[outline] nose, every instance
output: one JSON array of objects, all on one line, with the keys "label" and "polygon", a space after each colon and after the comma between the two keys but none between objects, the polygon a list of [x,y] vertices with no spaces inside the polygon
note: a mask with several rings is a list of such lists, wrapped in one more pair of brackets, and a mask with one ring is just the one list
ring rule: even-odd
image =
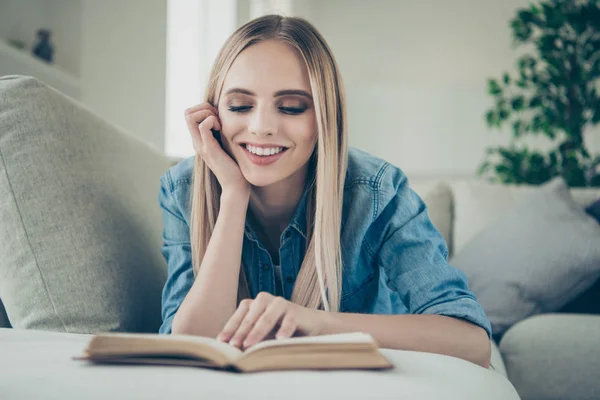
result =
[{"label": "nose", "polygon": [[250,119],[248,128],[250,133],[257,136],[273,136],[276,131],[276,119],[270,109],[265,105],[256,105]]}]

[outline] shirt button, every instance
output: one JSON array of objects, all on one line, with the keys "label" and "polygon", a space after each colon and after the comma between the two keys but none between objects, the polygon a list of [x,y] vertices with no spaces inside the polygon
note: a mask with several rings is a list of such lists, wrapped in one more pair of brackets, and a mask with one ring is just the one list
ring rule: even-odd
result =
[{"label": "shirt button", "polygon": [[289,275],[286,279],[286,282],[289,283],[293,283],[294,279],[290,276]]},{"label": "shirt button", "polygon": [[263,264],[262,269],[265,271],[269,270],[269,265],[265,264]]}]

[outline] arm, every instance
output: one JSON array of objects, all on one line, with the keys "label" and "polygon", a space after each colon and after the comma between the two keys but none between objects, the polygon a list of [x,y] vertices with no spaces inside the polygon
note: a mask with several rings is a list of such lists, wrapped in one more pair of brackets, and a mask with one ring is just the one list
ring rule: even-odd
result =
[{"label": "arm", "polygon": [[190,290],[178,310],[173,320],[172,333],[197,335],[215,337],[219,333],[236,309],[238,281],[240,270],[245,217],[248,205],[248,196],[239,195],[235,196],[224,193],[221,199],[221,207],[214,230],[197,276]]},{"label": "arm", "polygon": [[277,329],[276,322],[280,325],[277,331],[276,338],[291,337],[296,331],[309,336],[361,331],[372,335],[381,347],[387,348],[428,352],[448,355],[464,359],[488,368],[491,354],[491,346],[486,331],[475,324],[456,318],[440,315],[381,315],[328,312],[304,307],[262,291],[254,300],[243,300],[238,309],[228,322],[218,339],[240,348],[247,348],[265,339],[269,332]]},{"label": "arm", "polygon": [[[202,103],[185,111],[186,122],[192,137],[195,151],[215,176],[222,188],[219,211],[213,231],[196,277],[180,305],[176,301],[173,307],[176,312],[172,321],[172,333],[196,335],[216,337],[236,308],[245,221],[250,193],[250,185],[234,160],[214,136],[214,132],[221,130],[221,124],[217,116],[219,111],[209,103]],[[183,289],[180,289],[179,300],[182,296]],[[188,281],[186,289],[190,286],[188,273]],[[186,233],[189,239],[189,227]]]},{"label": "arm", "polygon": [[491,355],[491,347],[488,336],[485,330],[478,326],[463,320],[440,315],[379,315],[340,313],[330,313],[318,310],[321,315],[317,317],[322,321],[321,334],[328,334],[361,331],[372,335],[381,347],[406,350],[428,352],[455,356],[488,368]]}]

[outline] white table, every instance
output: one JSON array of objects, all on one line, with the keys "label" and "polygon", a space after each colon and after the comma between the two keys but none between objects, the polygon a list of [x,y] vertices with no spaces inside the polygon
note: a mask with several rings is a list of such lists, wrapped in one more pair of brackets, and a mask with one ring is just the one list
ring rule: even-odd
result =
[{"label": "white table", "polygon": [[180,367],[111,365],[95,365],[70,358],[80,354],[91,336],[28,330],[0,329],[0,398],[4,400],[23,399],[158,399],[162,400],[201,399],[329,399],[385,399],[504,400],[520,399],[509,380],[499,373],[457,358],[434,354],[384,349],[381,350],[395,365],[394,370],[378,371],[290,371],[243,374],[196,368]]}]

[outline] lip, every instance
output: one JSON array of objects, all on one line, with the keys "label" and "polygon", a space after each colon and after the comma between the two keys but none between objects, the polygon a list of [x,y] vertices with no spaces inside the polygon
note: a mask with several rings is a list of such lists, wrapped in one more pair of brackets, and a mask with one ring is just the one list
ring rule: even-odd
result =
[{"label": "lip", "polygon": [[[247,150],[245,146],[241,145],[242,150],[253,164],[260,166],[265,166],[270,165],[278,161],[286,152],[287,148],[280,152],[276,154],[269,156],[259,156],[252,153]],[[282,146],[272,146],[274,147],[284,147]]]}]

